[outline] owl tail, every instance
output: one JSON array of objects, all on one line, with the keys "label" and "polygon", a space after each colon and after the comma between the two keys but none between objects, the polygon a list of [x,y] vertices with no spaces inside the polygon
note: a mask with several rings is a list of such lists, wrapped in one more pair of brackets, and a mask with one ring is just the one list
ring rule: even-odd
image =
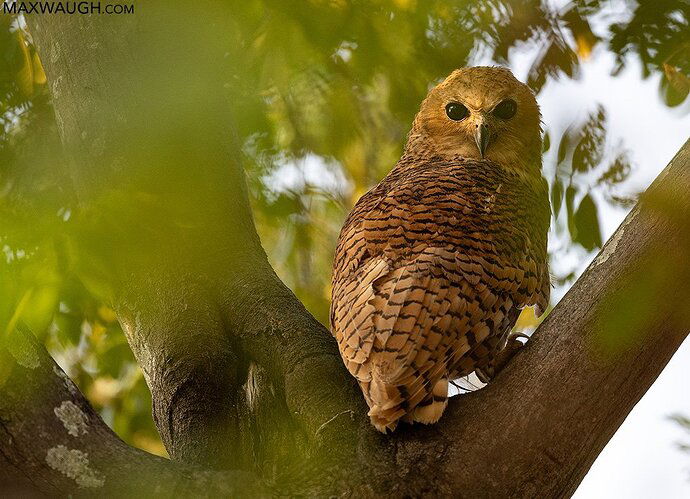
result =
[{"label": "owl tail", "polygon": [[395,430],[398,420],[406,414],[406,410],[404,408],[405,400],[402,392],[398,386],[386,383],[374,374],[369,382],[360,382],[366,401],[370,408],[368,415],[373,426],[382,433]]},{"label": "owl tail", "polygon": [[432,390],[425,393],[418,391],[411,396],[407,386],[403,385],[398,386],[387,383],[374,375],[371,381],[361,383],[363,393],[370,408],[368,414],[373,426],[382,433],[395,430],[399,420],[429,424],[437,422],[443,413],[447,404],[448,381],[444,378],[437,380]]},{"label": "owl tail", "polygon": [[410,416],[412,421],[427,424],[435,423],[439,420],[447,406],[448,400],[448,378],[442,378],[436,381],[432,390],[413,410]]}]

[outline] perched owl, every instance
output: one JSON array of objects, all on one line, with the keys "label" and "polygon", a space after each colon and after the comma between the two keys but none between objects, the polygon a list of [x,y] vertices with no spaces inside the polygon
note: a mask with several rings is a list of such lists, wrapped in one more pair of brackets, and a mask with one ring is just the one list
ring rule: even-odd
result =
[{"label": "perched owl", "polygon": [[382,432],[395,429],[397,421],[435,423],[446,408],[449,382],[474,372],[484,381],[492,378],[521,343],[509,334],[522,308],[534,305],[539,316],[548,305],[550,286],[547,258],[547,235],[550,219],[547,184],[542,176],[540,114],[534,94],[506,69],[496,67],[474,67],[457,70],[429,92],[416,116],[403,155],[388,175],[358,201],[341,230],[335,256],[332,288],[331,327],[348,370],[358,380],[367,403],[372,424]]}]

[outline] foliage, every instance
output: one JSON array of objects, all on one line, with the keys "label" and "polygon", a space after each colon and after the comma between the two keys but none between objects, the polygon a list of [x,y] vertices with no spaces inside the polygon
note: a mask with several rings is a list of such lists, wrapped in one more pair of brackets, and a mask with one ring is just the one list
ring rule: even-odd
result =
[{"label": "foliage", "polygon": [[[690,418],[677,414],[674,415],[669,418],[675,422],[678,426],[688,432],[690,432]],[[679,449],[685,452],[690,452],[690,444],[686,443],[679,443]]]},{"label": "foliage", "polygon": [[[687,98],[690,72],[688,25],[690,6],[687,1],[621,2],[629,14],[608,24],[606,33],[595,34],[591,21],[608,8],[608,2],[582,0],[557,8],[537,0],[444,1],[386,0],[351,2],[346,0],[295,2],[247,0],[230,6],[216,19],[226,28],[224,69],[227,110],[234,120],[243,152],[257,225],[264,245],[276,270],[320,321],[327,323],[331,255],[340,226],[351,205],[389,170],[399,156],[412,119],[429,86],[456,68],[487,57],[506,65],[517,49],[534,54],[526,80],[538,92],[552,80],[577,78],[580,66],[598,48],[614,52],[620,70],[632,56],[640,59],[646,75],[661,74],[660,91],[666,105],[677,106]],[[150,418],[150,397],[113,312],[80,273],[74,235],[79,209],[68,179],[42,66],[19,19],[0,17],[0,249],[0,333],[6,336],[22,319],[46,344],[122,438],[154,452],[164,453]],[[544,165],[549,178],[556,233],[565,246],[578,245],[590,251],[602,245],[598,211],[602,202],[630,206],[634,199],[616,194],[632,169],[624,144],[618,145],[611,161],[607,160],[607,115],[600,106],[582,122],[574,122],[558,140],[545,131],[545,152],[557,146],[554,164]],[[558,275],[560,284],[572,281],[573,275]],[[535,318],[523,319],[523,325],[534,325]]]}]

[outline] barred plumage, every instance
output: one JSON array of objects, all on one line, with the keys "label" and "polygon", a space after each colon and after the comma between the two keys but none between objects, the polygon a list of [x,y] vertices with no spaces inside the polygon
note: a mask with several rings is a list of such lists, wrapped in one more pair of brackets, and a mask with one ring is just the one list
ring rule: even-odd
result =
[{"label": "barred plumage", "polygon": [[[497,357],[522,307],[535,305],[540,313],[547,307],[549,296],[546,239],[550,216],[546,183],[540,175],[540,148],[535,156],[532,146],[540,144],[537,110],[536,134],[520,164],[505,165],[492,159],[490,148],[474,156],[463,151],[464,142],[433,141],[433,120],[449,99],[473,108],[466,85],[480,74],[506,79],[505,70],[497,68],[474,68],[457,71],[430,93],[415,121],[404,156],[384,180],[360,199],[344,224],[336,251],[332,291],[331,326],[347,368],[358,380],[370,409],[371,422],[381,431],[393,430],[399,421],[437,422],[447,403],[448,382],[477,370],[485,379],[493,377]],[[511,75],[497,97],[504,98],[505,87],[518,102],[534,100]],[[451,120],[450,129],[442,128],[439,135],[455,133],[464,140],[466,131]],[[495,159],[502,160],[511,156],[499,148]]]}]

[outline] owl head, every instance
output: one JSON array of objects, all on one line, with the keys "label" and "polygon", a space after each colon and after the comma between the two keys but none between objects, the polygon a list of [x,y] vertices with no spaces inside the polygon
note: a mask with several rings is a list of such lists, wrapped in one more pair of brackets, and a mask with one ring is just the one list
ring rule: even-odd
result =
[{"label": "owl head", "polygon": [[518,170],[539,172],[541,168],[541,151],[542,145],[539,108],[533,93],[526,85],[517,80],[509,70],[501,67],[470,67],[456,70],[429,92],[415,118],[406,149],[407,154],[421,149],[426,154],[450,160],[461,158],[490,160],[504,167]]}]

